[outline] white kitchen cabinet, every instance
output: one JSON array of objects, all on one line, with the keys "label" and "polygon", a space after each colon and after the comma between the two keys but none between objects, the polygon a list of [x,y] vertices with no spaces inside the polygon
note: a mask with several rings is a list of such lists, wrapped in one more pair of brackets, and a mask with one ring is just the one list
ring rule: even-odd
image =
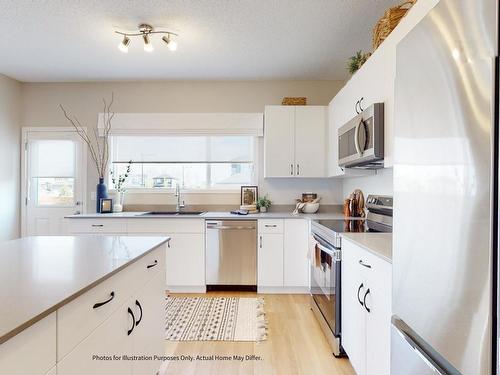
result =
[{"label": "white kitchen cabinet", "polygon": [[308,242],[309,224],[307,220],[295,219],[290,219],[288,220],[284,220],[284,286],[291,288],[303,288],[305,292],[308,290],[309,280],[308,253]]},{"label": "white kitchen cabinet", "polygon": [[390,336],[391,302],[391,276],[392,268],[391,264],[377,257],[359,246],[344,238],[342,244],[342,312],[342,344],[355,370],[358,375],[385,375],[390,373]]},{"label": "white kitchen cabinet", "polygon": [[79,218],[75,219],[65,219],[67,223],[67,230],[70,235],[88,234],[119,235],[126,235],[127,229],[127,223],[126,219],[116,218],[117,219],[107,218]]},{"label": "white kitchen cabinet", "polygon": [[7,341],[0,345],[0,373],[12,375],[44,375],[52,369],[56,364],[56,313],[51,314]]},{"label": "white kitchen cabinet", "polygon": [[125,303],[120,306],[110,317],[85,339],[71,352],[57,364],[57,375],[64,375],[110,374],[132,374],[132,370],[131,361],[117,360],[101,360],[93,359],[92,355],[107,356],[113,359],[113,355],[119,355],[133,353],[133,337],[127,334],[132,327],[133,321],[131,314],[127,310],[132,304],[132,299],[128,299]]},{"label": "white kitchen cabinet", "polygon": [[326,145],[327,111],[325,106],[266,106],[265,111],[264,154],[264,177],[326,177]]},{"label": "white kitchen cabinet", "polygon": [[283,287],[283,234],[270,234],[265,233],[259,234],[258,243],[258,275],[257,280],[258,288],[275,287]]},{"label": "white kitchen cabinet", "polygon": [[[138,353],[153,357],[163,353],[158,351],[159,348],[163,348],[165,341],[163,329],[158,329],[158,322],[164,322],[165,316],[165,312],[164,305],[165,301],[164,286],[164,278],[162,273],[157,272],[155,276],[146,284],[133,300],[133,313],[137,320],[141,320],[136,325],[132,333],[133,337],[133,353]],[[132,374],[154,375],[160,366],[160,362],[156,361],[134,361],[132,364]]]},{"label": "white kitchen cabinet", "polygon": [[396,63],[396,47],[400,41],[440,0],[419,0],[391,33],[366,62],[351,78],[332,100],[329,105],[328,144],[328,177],[343,177],[356,176],[374,172],[349,169],[342,170],[338,165],[338,150],[337,129],[356,116],[356,102],[362,98],[361,104],[363,108],[378,102],[384,103],[384,167],[393,167],[393,146],[394,110]]},{"label": "white kitchen cabinet", "polygon": [[295,164],[295,151],[294,147],[295,137],[295,128],[294,124],[295,118],[295,107],[291,106],[267,106],[265,110],[264,159],[265,157],[264,174],[265,177],[293,177]]},{"label": "white kitchen cabinet", "polygon": [[[64,314],[71,316],[83,316],[100,311],[101,307],[113,309],[112,313],[81,340],[78,331],[74,333],[80,340],[75,347],[57,362],[57,375],[112,374],[154,375],[158,370],[160,363],[156,361],[142,361],[120,360],[112,356],[131,355],[147,355],[162,354],[164,350],[164,297],[165,249],[161,247],[156,249],[123,270],[112,276],[109,280],[115,279],[124,282],[131,279],[133,283],[127,287],[117,289],[117,294],[125,294],[125,299],[116,299],[122,302],[118,305],[114,305],[112,301],[94,310],[86,295],[96,297],[92,289],[70,303],[79,305]],[[71,336],[74,330],[66,324],[58,324],[58,337]],[[92,355],[106,356],[108,358],[94,359]]]},{"label": "white kitchen cabinet", "polygon": [[137,219],[128,219],[127,228],[128,235],[133,236],[143,236],[166,235],[171,238],[166,249],[166,285],[167,289],[177,292],[205,292],[205,221],[201,219],[192,219],[184,218],[180,219],[144,218]]},{"label": "white kitchen cabinet", "polygon": [[183,233],[168,234],[171,238],[166,254],[166,281],[167,289],[174,291],[194,291],[205,292],[205,239],[203,234]]}]

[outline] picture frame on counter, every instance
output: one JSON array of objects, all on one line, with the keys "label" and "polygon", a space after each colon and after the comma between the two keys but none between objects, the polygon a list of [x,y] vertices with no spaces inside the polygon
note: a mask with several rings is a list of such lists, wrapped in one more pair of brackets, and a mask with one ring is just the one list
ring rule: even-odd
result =
[{"label": "picture frame on counter", "polygon": [[113,209],[113,199],[107,198],[101,198],[100,201],[100,213],[111,213],[113,212],[112,207]]},{"label": "picture frame on counter", "polygon": [[258,186],[241,186],[241,198],[240,196],[241,206],[257,205],[258,195]]}]

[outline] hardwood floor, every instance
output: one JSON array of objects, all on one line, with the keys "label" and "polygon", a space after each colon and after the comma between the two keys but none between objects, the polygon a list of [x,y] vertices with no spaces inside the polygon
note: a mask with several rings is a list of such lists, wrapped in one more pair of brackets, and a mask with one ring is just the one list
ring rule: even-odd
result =
[{"label": "hardwood floor", "polygon": [[[213,355],[226,356],[240,355],[245,356],[260,356],[261,360],[232,361],[202,360],[177,360],[171,361],[166,365],[164,374],[173,375],[203,374],[212,375],[234,374],[249,375],[285,374],[289,375],[316,374],[343,375],[351,375],[355,373],[347,359],[338,359],[333,356],[329,348],[326,340],[309,306],[309,295],[258,295],[265,298],[265,307],[266,317],[269,323],[268,340],[258,343],[201,341],[193,342],[166,342],[166,352],[168,356],[209,356]],[[254,297],[257,293],[212,292],[203,296],[229,296]]]}]

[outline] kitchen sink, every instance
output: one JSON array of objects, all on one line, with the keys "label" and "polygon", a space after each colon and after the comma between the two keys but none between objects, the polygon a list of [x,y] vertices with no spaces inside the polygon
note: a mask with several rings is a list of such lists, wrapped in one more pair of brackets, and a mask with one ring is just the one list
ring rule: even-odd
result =
[{"label": "kitchen sink", "polygon": [[141,216],[149,216],[162,215],[166,216],[189,215],[200,215],[204,213],[204,211],[178,211],[180,212],[174,211],[151,211],[153,212],[148,212],[138,215]]}]

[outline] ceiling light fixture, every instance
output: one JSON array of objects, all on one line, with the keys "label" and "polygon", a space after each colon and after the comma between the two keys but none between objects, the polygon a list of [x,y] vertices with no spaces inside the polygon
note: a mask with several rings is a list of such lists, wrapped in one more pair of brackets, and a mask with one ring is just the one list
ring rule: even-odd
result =
[{"label": "ceiling light fixture", "polygon": [[118,48],[121,52],[126,53],[128,52],[128,47],[130,43],[130,39],[126,36],[124,36],[122,41],[118,46]]},{"label": "ceiling light fixture", "polygon": [[177,42],[173,38],[178,36],[178,34],[170,31],[159,30],[155,30],[151,25],[145,24],[140,24],[137,32],[128,33],[124,32],[116,31],[114,32],[123,36],[123,40],[121,42],[118,46],[118,49],[122,52],[127,53],[131,41],[129,37],[142,37],[144,44],[144,51],[148,52],[152,52],[154,48],[150,38],[152,34],[164,34],[162,39],[166,44],[170,51],[175,51],[177,48]]}]

